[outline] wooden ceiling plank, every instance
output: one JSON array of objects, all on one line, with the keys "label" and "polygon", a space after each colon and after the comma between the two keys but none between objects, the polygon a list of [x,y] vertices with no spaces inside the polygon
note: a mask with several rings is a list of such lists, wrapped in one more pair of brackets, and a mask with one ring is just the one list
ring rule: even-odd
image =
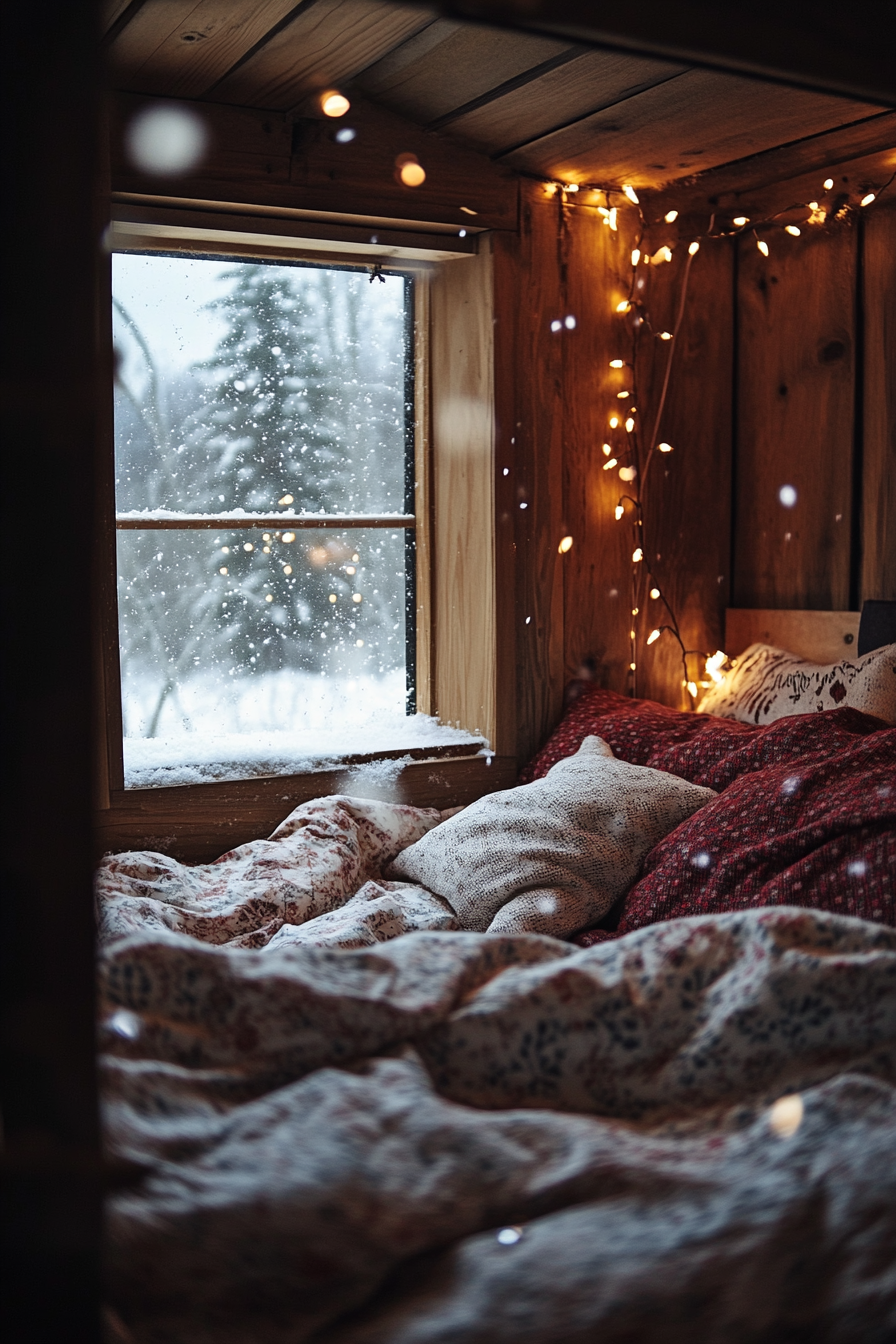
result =
[{"label": "wooden ceiling plank", "polygon": [[615,52],[588,52],[556,71],[545,74],[534,86],[513,92],[479,112],[473,112],[451,123],[451,132],[496,157],[569,125],[684,72],[686,67]]},{"label": "wooden ceiling plank", "polygon": [[702,70],[692,71],[601,111],[508,156],[504,161],[522,170],[569,181],[630,182],[635,186],[658,187],[674,180],[849,121],[877,112],[876,106],[836,97]]},{"label": "wooden ceiling plank", "polygon": [[778,201],[781,187],[800,192],[805,184],[812,191],[818,191],[818,181],[839,165],[849,165],[850,175],[876,174],[892,163],[896,168],[896,112],[884,112],[715,168],[660,192],[650,200],[658,215],[672,208],[681,208],[682,186],[687,190],[688,208],[701,212],[720,206],[738,207],[738,212],[757,214],[757,208],[775,200],[774,210],[782,208]]},{"label": "wooden ceiling plank", "polygon": [[432,123],[466,103],[493,90],[496,86],[568,51],[570,43],[472,26],[453,27],[438,44],[419,54],[413,62],[404,63],[385,78],[380,68],[381,62],[367,70],[357,83],[360,87],[382,105],[423,124]]},{"label": "wooden ceiling plank", "polygon": [[[100,13],[100,31],[104,40],[104,44],[114,39],[117,33],[146,2],[146,0],[104,0]],[[127,12],[133,10],[133,15]]]},{"label": "wooden ceiling plank", "polygon": [[293,108],[310,93],[331,85],[342,85],[408,37],[430,24],[432,17],[431,11],[404,6],[398,7],[375,0],[319,0],[305,12],[299,11],[293,21],[270,40],[253,56],[222,79],[214,88],[216,101],[243,103],[285,111]]},{"label": "wooden ceiling plank", "polygon": [[582,54],[582,47],[569,47],[537,65],[524,71],[455,108],[430,123],[426,129],[437,132],[462,117],[466,116],[542,79],[546,75],[569,64]]},{"label": "wooden ceiling plank", "polygon": [[296,0],[149,0],[110,46],[110,59],[117,86],[133,91],[188,98],[202,96],[296,7]]}]

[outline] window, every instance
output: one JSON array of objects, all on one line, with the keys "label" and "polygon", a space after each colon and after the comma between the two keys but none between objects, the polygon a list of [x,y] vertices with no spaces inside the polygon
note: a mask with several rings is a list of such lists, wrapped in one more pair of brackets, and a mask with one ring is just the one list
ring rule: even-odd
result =
[{"label": "window", "polygon": [[119,633],[125,785],[132,788],[304,771],[333,758],[470,738],[415,712],[415,546],[413,278],[408,274],[220,256],[127,252],[113,256],[113,335],[115,358],[115,476]]}]

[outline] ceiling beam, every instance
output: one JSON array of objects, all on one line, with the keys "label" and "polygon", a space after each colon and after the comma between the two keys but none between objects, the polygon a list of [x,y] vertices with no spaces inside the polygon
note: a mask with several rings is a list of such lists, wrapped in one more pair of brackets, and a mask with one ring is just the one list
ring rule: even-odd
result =
[{"label": "ceiling beam", "polygon": [[622,5],[604,0],[441,0],[437,7],[446,15],[670,59],[879,102],[883,106],[896,106],[896,62],[891,41],[885,38],[893,23],[893,0],[779,0],[754,0],[746,14],[742,7],[713,0],[640,0],[636,5]]}]

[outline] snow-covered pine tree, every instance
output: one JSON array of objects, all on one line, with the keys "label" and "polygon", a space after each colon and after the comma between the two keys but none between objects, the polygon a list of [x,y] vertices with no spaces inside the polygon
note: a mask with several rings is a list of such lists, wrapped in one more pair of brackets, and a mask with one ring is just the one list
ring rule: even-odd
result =
[{"label": "snow-covered pine tree", "polygon": [[[238,263],[220,277],[231,287],[210,305],[229,323],[212,358],[195,368],[206,382],[200,404],[183,425],[194,477],[208,482],[217,509],[278,510],[335,513],[404,511],[404,409],[403,280],[394,276],[387,296],[363,274],[286,265]],[[333,659],[363,639],[364,647],[393,645],[386,660],[395,665],[395,611],[400,610],[403,575],[394,563],[374,576],[356,602],[361,540],[300,530],[293,536],[287,529],[261,542],[256,533],[229,534],[219,624],[226,631],[230,658],[241,671],[257,673],[287,666],[337,670]]]}]

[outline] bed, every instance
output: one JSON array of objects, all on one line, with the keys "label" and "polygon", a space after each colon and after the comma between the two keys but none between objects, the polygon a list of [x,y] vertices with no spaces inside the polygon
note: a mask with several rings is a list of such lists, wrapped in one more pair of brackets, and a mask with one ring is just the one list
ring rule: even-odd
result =
[{"label": "bed", "polygon": [[[299,806],[273,834],[192,869],[155,853],[107,856],[97,881],[106,1141],[124,1176],[107,1204],[108,1324],[114,1338],[181,1344],[339,1344],[613,1340],[890,1340],[896,1324],[896,727],[850,702],[761,721],[682,712],[583,684],[556,732],[502,801],[451,816],[379,800],[332,796]],[[557,806],[555,850],[577,825],[604,830],[613,850],[624,805],[582,812],[580,779],[599,773],[637,800],[655,787],[635,872],[586,909],[574,880],[535,877],[544,830],[526,830],[526,798],[542,818],[559,779],[574,802]],[[486,879],[513,866],[501,839],[513,817],[526,833],[518,851],[527,899]]]}]

